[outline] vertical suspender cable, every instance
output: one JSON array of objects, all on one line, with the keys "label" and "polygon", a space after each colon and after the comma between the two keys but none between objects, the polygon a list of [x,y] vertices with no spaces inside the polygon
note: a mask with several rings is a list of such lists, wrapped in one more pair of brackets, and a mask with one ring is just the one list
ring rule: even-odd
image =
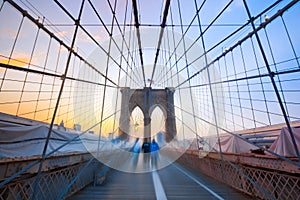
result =
[{"label": "vertical suspender cable", "polygon": [[[178,68],[177,57],[176,49],[174,49],[174,54],[175,62],[177,63],[175,63],[177,75],[177,82],[179,83],[180,81],[178,72]],[[183,112],[181,112],[182,124],[182,133],[183,139],[185,139],[184,136],[185,138],[183,119],[184,121],[183,116]],[[181,90],[179,87],[178,91],[179,95],[179,100],[180,106],[182,109],[182,99]],[[172,38],[173,44],[175,48],[175,36],[174,32],[175,34],[174,26],[172,26]],[[172,9],[170,9],[170,13],[171,21],[172,25],[174,24],[173,19]],[[166,74],[165,75],[166,77]]]},{"label": "vertical suspender cable", "polygon": [[[218,145],[221,159],[222,161],[222,176],[224,180],[225,184],[226,182],[224,174],[225,169],[224,168],[224,159],[221,146],[220,138],[219,127],[218,123],[216,110],[215,105],[214,96],[212,91],[211,78],[209,67],[207,67],[207,74],[209,86],[210,92],[211,101],[212,105],[213,115],[216,129]],[[199,12],[197,12],[197,18],[199,26],[200,34],[202,37],[201,36],[201,41],[204,53],[205,63],[206,67],[208,64],[208,60],[206,50],[205,43],[203,35],[200,18],[199,16]],[[196,9],[197,10],[198,10],[197,1],[195,0],[194,1]]]},{"label": "vertical suspender cable", "polygon": [[249,81],[247,77],[246,65],[244,53],[241,45],[239,45],[239,50],[240,48],[241,55],[243,66],[243,71],[244,69],[247,85],[247,89],[249,97],[250,104],[252,117],[253,121],[254,128],[256,128],[256,120],[253,108],[253,104],[252,97],[250,90],[250,85]]},{"label": "vertical suspender cable", "polygon": [[[46,70],[46,66],[48,61],[50,48],[51,46],[52,41],[52,37],[50,37],[48,46],[46,54],[46,56],[43,69],[44,71]],[[43,85],[44,77],[45,76],[43,73],[40,83],[39,91],[37,99],[40,99],[41,90]],[[36,115],[38,107],[38,102],[35,107],[34,118],[35,119],[36,119]]]},{"label": "vertical suspender cable", "polygon": [[[113,27],[115,19],[113,16],[112,20],[112,24],[110,32],[110,36],[108,49],[107,56],[107,61],[106,65],[105,76],[109,75],[108,74],[109,65],[110,59],[110,54],[109,56],[111,49],[112,41],[114,26]],[[103,96],[102,101],[102,107],[101,111],[100,122],[103,118],[104,114],[105,103],[105,99],[107,87],[107,79],[105,79],[104,86]],[[100,126],[98,142],[97,153],[97,159],[99,158],[100,144],[101,140],[102,132],[103,123],[101,123]],[[115,15],[115,12],[117,0],[115,2],[113,15]]]},{"label": "vertical suspender cable", "polygon": [[266,96],[264,86],[262,79],[261,74],[259,67],[259,65],[255,49],[252,37],[250,37],[251,45],[253,51],[253,55],[254,55],[256,65],[259,76],[260,84],[263,95],[265,105],[266,109],[267,113],[266,111],[268,117],[268,121],[269,123],[267,124],[271,125],[271,121],[269,113],[269,111],[266,100]]},{"label": "vertical suspender cable", "polygon": [[[194,130],[196,135],[198,131],[197,124],[195,116],[195,109],[194,100],[192,95],[192,91],[191,84],[190,80],[187,82],[189,83],[189,87],[190,99],[192,107],[192,110],[194,122]],[[186,54],[186,45],[184,35],[182,38],[182,40],[185,60],[187,75],[188,79],[190,77],[188,61],[188,58]],[[180,7],[181,7],[179,0],[177,0],[179,16],[181,31],[182,36],[184,33],[183,30],[183,26],[182,15]],[[199,149],[198,143],[197,141],[197,145]],[[196,136],[197,140],[198,139],[197,135]]]},{"label": "vertical suspender cable", "polygon": [[[120,89],[118,87],[117,90],[115,105],[115,112],[117,109],[118,101]],[[127,17],[128,1],[129,0],[126,0],[125,12],[124,17],[124,24],[126,23]],[[116,119],[116,115],[114,115],[113,126],[113,132],[115,132]],[[121,69],[119,69],[118,76],[118,80],[117,84],[120,85],[120,79],[121,73]],[[124,40],[122,40],[121,49],[122,54],[123,54]],[[120,65],[122,65],[123,57],[124,56],[120,56]],[[120,33],[124,35],[125,33],[125,25],[123,28],[123,33]],[[126,69],[127,73],[128,71],[128,66]],[[130,63],[127,63],[127,67],[128,65]]]},{"label": "vertical suspender cable", "polygon": [[[17,107],[16,115],[22,115],[20,114],[19,113],[20,107],[24,93],[26,83],[28,76],[28,72],[26,72],[25,78],[21,92],[21,94],[19,99],[19,103]],[[29,69],[32,61],[32,60],[35,49],[36,44],[39,36],[40,31],[40,27],[39,26],[35,37],[34,42],[31,53],[30,58],[28,63],[28,67]]]},{"label": "vertical suspender cable", "polygon": [[[236,87],[237,91],[236,91],[238,96],[239,106],[240,113],[242,124],[242,128],[245,129],[245,125],[244,120],[242,108],[241,98],[239,86],[238,81],[236,81]],[[237,75],[235,62],[233,52],[231,52],[231,58],[234,70],[235,78],[237,78]]]},{"label": "vertical suspender cable", "polygon": [[[8,64],[10,64],[10,61],[15,47],[20,34],[21,29],[24,21],[24,16],[23,14],[22,19],[18,28],[17,34],[14,41],[11,52],[10,53],[8,60]],[[7,68],[6,68],[3,75],[2,79],[3,81],[1,82],[0,89],[0,93],[1,91],[3,86],[4,80],[6,76],[7,70]]]}]

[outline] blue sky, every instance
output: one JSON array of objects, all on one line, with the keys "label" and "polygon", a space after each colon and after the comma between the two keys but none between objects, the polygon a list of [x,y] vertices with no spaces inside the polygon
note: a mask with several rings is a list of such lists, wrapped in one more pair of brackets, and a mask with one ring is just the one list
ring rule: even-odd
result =
[{"label": "blue sky", "polygon": [[[11,56],[10,64],[27,68],[30,61],[29,68],[40,70],[45,67],[45,71],[62,74],[67,59],[68,51],[57,42],[53,40],[43,31],[38,32],[38,28],[25,17],[21,27],[19,37],[13,50],[13,44],[23,16],[6,2],[0,13],[0,61],[6,64]],[[221,110],[225,127],[232,131],[279,123],[283,122],[282,113],[279,108],[269,77],[252,79],[248,81],[236,81],[225,83],[221,87],[216,89],[216,96],[225,95],[225,100],[220,103],[225,105]],[[60,80],[47,77],[43,78],[31,74],[27,74],[10,70],[6,72],[1,68],[1,77],[5,76],[5,81],[1,80],[1,90],[0,97],[2,102],[16,102],[0,105],[0,110],[6,112],[10,109],[12,114],[20,114],[33,111],[24,117],[39,119],[39,113],[53,105],[59,88]],[[283,19],[279,17],[270,23],[265,29],[258,32],[272,70],[284,71],[299,68],[300,41],[299,32],[300,7],[299,3],[283,14]],[[212,65],[218,75],[214,78],[224,80],[267,73],[256,39],[252,37]],[[144,57],[146,70],[146,79],[151,78],[152,70],[160,27],[162,13],[164,6],[164,0],[137,0],[142,34],[141,38],[144,46]],[[52,1],[41,0],[23,1],[19,0],[15,2],[40,22],[45,18],[44,25],[66,44],[70,45],[74,30],[74,22]],[[165,68],[166,61],[174,49],[171,38],[174,29],[175,33],[181,36],[180,18],[177,0],[171,0],[171,5],[166,25],[171,25],[171,13],[175,27],[167,26],[162,45],[166,52],[161,52],[158,62],[159,66],[154,77],[156,83],[153,87],[175,86],[187,78],[187,73],[184,69],[180,74],[180,82],[175,75],[170,82],[164,82],[161,77],[169,77],[176,72],[175,67],[168,72],[168,67],[175,66],[175,55]],[[248,17],[242,1],[233,1],[225,11],[205,33],[203,37],[207,51],[222,39],[248,21]],[[293,121],[299,118],[300,101],[299,92],[297,87],[300,83],[299,72],[276,76],[277,86],[281,92],[281,97],[286,103],[286,110]],[[76,39],[75,50],[104,74],[107,58],[103,52],[98,54],[99,48],[81,28]],[[108,50],[109,35],[94,12],[90,4],[86,0],[81,21],[82,26],[90,33],[97,42]],[[188,26],[195,15],[195,10],[194,0],[179,1],[184,33],[187,29],[185,40],[189,45],[199,37],[200,33],[197,17],[191,27],[187,30]],[[212,120],[211,106],[208,87],[195,87],[192,91],[196,109],[196,116]],[[94,120],[99,121],[99,114],[102,108],[103,88],[83,87],[89,92],[79,101],[82,110],[89,109],[98,111]],[[206,2],[199,14],[203,31],[229,2],[224,0]],[[134,26],[126,26],[124,34],[137,67],[128,74],[132,76],[141,76],[141,69],[138,52],[138,48]],[[97,81],[104,84],[104,79],[96,75],[75,56],[69,73],[70,77],[82,77],[83,79]],[[208,54],[208,61],[213,60],[252,31],[252,27],[248,26],[212,50]],[[111,31],[112,14],[108,1],[92,1],[101,18],[107,26],[107,30]],[[125,16],[126,0],[117,0],[116,15],[119,23],[123,24],[126,16],[126,24],[135,24],[131,21],[132,8],[131,1],[128,1],[128,10]],[[62,102],[61,115],[57,118],[57,122],[65,118],[71,127],[74,120],[72,112],[73,107],[71,97]],[[259,1],[249,0],[248,3],[252,16],[255,16],[276,1],[263,0]],[[77,19],[81,2],[77,0],[72,1],[63,0],[59,2]],[[262,16],[254,22],[257,27],[264,20],[264,15],[270,17],[291,1],[283,1]],[[185,109],[191,112],[191,99],[189,98],[191,91],[183,89],[186,93],[187,97],[182,100],[177,93],[176,105],[181,106],[186,105]],[[104,109],[107,116],[115,111],[114,104],[109,98],[116,94],[109,88]],[[190,52],[197,52],[188,55],[187,63],[192,62],[195,57],[203,53],[201,38]],[[119,67],[110,60],[109,65],[108,76],[117,83]],[[192,85],[207,84],[206,70],[190,81]],[[143,83],[139,80],[135,83],[127,81],[125,72],[120,72],[123,86],[136,87],[142,87]],[[204,57],[197,62],[189,66],[190,75],[198,71],[205,66]],[[120,32],[115,25],[113,34],[119,44],[112,44],[112,51],[117,51],[117,47],[121,48]],[[177,110],[178,115],[192,128],[193,119]],[[198,130],[203,132],[207,131],[207,125],[198,119]],[[69,81],[65,92],[66,96],[70,95],[75,84]],[[178,63],[178,68],[182,70],[186,65],[185,56]],[[93,105],[84,98],[91,97],[99,99]],[[24,82],[37,81],[41,84],[24,84]],[[157,113],[156,121],[162,120],[162,114]],[[38,35],[35,50],[32,50],[37,33]],[[119,62],[121,56],[116,53],[115,59]],[[174,39],[176,44],[181,40],[179,36]],[[198,8],[203,1],[197,0]],[[21,89],[35,92],[20,92]],[[43,96],[45,102],[38,101]],[[112,123],[107,123],[110,131]],[[115,2],[109,1],[113,8]],[[49,91],[40,94],[40,90]],[[178,48],[183,48],[182,41]],[[177,52],[177,59],[182,55]],[[123,59],[121,66],[126,66]],[[93,92],[99,96],[93,97]],[[133,38],[129,44],[129,37]],[[186,82],[185,87],[190,86]]]}]

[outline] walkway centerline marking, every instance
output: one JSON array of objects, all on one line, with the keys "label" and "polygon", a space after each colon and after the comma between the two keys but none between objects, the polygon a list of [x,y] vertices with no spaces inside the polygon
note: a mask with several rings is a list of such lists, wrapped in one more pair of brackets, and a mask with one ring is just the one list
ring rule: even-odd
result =
[{"label": "walkway centerline marking", "polygon": [[153,170],[152,173],[152,177],[155,191],[156,199],[159,200],[167,200],[167,199],[163,186],[161,182],[158,174],[156,170]]}]

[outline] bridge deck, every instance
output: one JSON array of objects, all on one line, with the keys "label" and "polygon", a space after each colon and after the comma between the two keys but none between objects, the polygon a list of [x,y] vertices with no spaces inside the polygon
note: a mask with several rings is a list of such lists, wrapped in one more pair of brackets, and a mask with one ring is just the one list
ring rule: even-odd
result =
[{"label": "bridge deck", "polygon": [[188,170],[176,163],[174,163],[163,169],[147,173],[128,173],[115,170],[109,172],[106,182],[103,186],[95,186],[91,185],[73,196],[68,199],[70,200],[93,199],[251,199],[251,198],[234,190],[227,186],[221,184],[204,175],[188,171]]}]

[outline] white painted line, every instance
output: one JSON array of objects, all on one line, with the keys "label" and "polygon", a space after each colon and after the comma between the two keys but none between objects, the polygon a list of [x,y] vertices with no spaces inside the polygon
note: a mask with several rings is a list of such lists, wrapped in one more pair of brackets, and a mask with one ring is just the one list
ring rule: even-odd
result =
[{"label": "white painted line", "polygon": [[152,172],[152,177],[155,190],[156,198],[158,200],[167,200],[167,198],[163,187],[158,174],[156,170],[155,170],[153,171]]},{"label": "white painted line", "polygon": [[209,188],[195,178],[186,172],[185,171],[174,164],[173,164],[176,168],[184,174],[195,182],[199,185],[204,189],[206,190],[215,197],[220,200],[224,200],[224,199]]}]

